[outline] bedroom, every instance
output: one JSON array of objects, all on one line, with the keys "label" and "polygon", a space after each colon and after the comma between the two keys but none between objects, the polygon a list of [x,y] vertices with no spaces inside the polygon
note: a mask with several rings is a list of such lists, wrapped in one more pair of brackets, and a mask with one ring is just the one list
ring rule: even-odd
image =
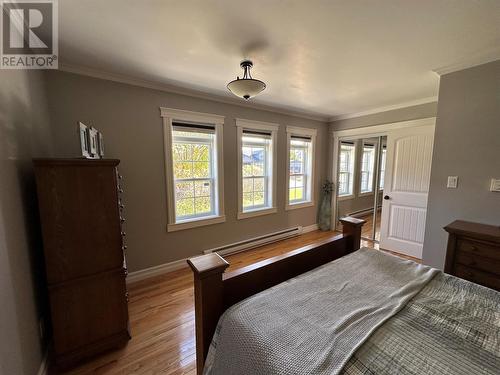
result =
[{"label": "bedroom", "polygon": [[[0,185],[1,374],[35,374],[56,371],[52,288],[44,225],[57,216],[43,216],[33,158],[70,158],[76,163],[106,163],[106,160],[119,160],[125,233],[130,339],[123,348],[83,359],[68,373],[196,373],[195,305],[192,273],[185,260],[216,249],[224,258],[230,251],[245,250],[226,258],[232,264],[227,273],[310,244],[312,251],[340,232],[317,230],[345,215],[337,215],[338,163],[334,148],[344,139],[372,139],[387,136],[388,154],[392,132],[430,121],[434,131],[428,185],[423,191],[426,213],[415,249],[391,248],[443,271],[449,235],[443,228],[458,219],[499,228],[500,196],[493,182],[500,179],[500,7],[498,1],[381,1],[376,5],[360,1],[59,1],[53,19],[59,21],[56,29],[59,69],[0,69],[1,184]],[[174,140],[177,122],[179,133],[197,134],[197,144],[207,145],[213,152],[199,190],[208,191],[210,206],[198,220],[185,220],[196,211],[196,193],[182,197],[194,203],[176,217],[171,143],[187,142],[180,134]],[[108,232],[100,210],[73,215],[74,225],[82,231],[67,233],[66,242],[80,236],[66,251],[76,256],[54,258],[75,263],[80,272],[88,260],[91,247],[86,241]],[[251,75],[267,88],[249,101],[235,95],[226,87],[233,79],[242,78],[241,60],[252,59]],[[104,160],[83,159],[77,123],[98,128],[104,138]],[[95,300],[75,302],[77,317],[67,318],[64,325],[89,334],[102,328],[79,323],[97,304]],[[76,200],[93,187],[92,180],[83,177],[73,194],[56,195],[58,199]],[[330,206],[326,203],[318,216],[324,197],[322,187],[326,180],[335,181]],[[487,275],[498,284],[498,245],[488,258],[489,267],[497,267]],[[371,209],[392,202],[372,193]],[[309,157],[296,159],[290,169],[289,151],[291,147]],[[362,246],[378,247],[368,232]],[[193,186],[199,176],[177,176]],[[114,198],[98,194],[104,209]],[[251,159],[259,173],[245,174]],[[458,177],[456,188],[448,188],[448,177]],[[372,187],[378,188],[374,157]],[[98,345],[86,343],[85,349],[98,352]],[[312,268],[317,257],[302,263]],[[353,193],[362,192],[353,181]],[[82,298],[76,291],[67,298]]]}]

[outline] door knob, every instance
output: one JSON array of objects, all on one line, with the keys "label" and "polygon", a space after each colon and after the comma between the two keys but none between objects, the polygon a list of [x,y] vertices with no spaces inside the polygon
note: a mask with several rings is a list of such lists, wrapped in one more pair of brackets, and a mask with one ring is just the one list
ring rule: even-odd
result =
[{"label": "door knob", "polygon": [[390,196],[386,195],[384,196],[384,200],[389,200],[390,198]]}]

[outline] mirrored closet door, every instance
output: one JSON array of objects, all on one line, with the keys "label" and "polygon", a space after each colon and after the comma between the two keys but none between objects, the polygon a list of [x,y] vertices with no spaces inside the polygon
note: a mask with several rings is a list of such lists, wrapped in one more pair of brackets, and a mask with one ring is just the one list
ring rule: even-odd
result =
[{"label": "mirrored closet door", "polygon": [[[337,212],[337,219],[347,216],[352,216],[364,219],[366,223],[363,228],[362,237],[367,240],[380,241],[380,229],[385,167],[387,136],[378,137],[343,139],[339,141],[338,149],[337,188],[337,201],[335,205]],[[337,229],[341,229],[341,225],[337,220]]]}]

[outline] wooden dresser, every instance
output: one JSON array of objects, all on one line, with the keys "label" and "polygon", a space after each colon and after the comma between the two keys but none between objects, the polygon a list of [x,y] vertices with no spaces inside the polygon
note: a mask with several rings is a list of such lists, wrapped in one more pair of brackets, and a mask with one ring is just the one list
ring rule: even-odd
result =
[{"label": "wooden dresser", "polygon": [[449,234],[447,252],[445,266],[445,272],[487,287],[500,291],[500,227],[457,220],[450,224],[444,228]]},{"label": "wooden dresser", "polygon": [[53,348],[56,364],[63,369],[72,366],[84,359],[110,349],[122,346],[130,339],[128,320],[128,300],[125,280],[127,271],[125,262],[122,225],[121,178],[117,169],[120,160],[52,159],[35,159],[34,163],[44,247],[45,260],[53,333]]}]

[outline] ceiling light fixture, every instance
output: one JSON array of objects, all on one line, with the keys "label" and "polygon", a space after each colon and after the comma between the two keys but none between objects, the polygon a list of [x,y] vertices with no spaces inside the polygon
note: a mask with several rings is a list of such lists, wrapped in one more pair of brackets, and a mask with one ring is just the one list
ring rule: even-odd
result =
[{"label": "ceiling light fixture", "polygon": [[246,100],[248,100],[261,92],[266,88],[266,84],[262,81],[252,78],[251,75],[250,70],[253,66],[252,61],[248,60],[243,60],[240,64],[241,68],[243,69],[244,73],[242,78],[237,77],[237,79],[232,81],[227,84],[227,87],[233,94]]}]

